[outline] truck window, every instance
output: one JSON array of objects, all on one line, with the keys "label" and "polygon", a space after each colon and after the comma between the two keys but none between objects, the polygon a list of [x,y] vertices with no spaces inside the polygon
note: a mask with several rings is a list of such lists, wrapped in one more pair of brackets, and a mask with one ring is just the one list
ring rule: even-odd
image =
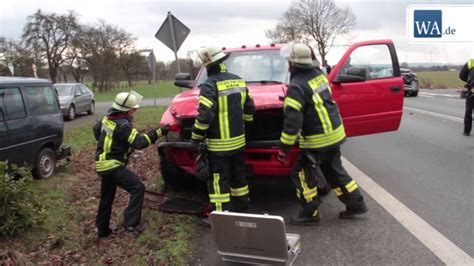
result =
[{"label": "truck window", "polygon": [[347,73],[348,68],[364,68],[366,71],[366,79],[369,80],[394,77],[392,61],[390,51],[388,46],[384,44],[378,45],[370,45],[362,46],[353,51],[344,64],[339,73]]},{"label": "truck window", "polygon": [[4,115],[6,120],[10,120],[15,119],[22,118],[26,116],[25,108],[22,96],[19,88],[0,88],[0,95],[4,95],[1,98]]},{"label": "truck window", "polygon": [[[279,55],[279,50],[270,50],[238,52],[232,52],[228,59],[225,61],[228,71],[239,76],[247,82],[252,81],[256,82],[261,81],[273,81],[285,83],[289,81],[288,65],[287,60]],[[198,85],[204,82],[207,78],[207,70],[204,68],[198,80]]]},{"label": "truck window", "polygon": [[51,114],[57,113],[58,109],[57,105],[56,98],[51,87],[47,86],[45,87],[28,87],[24,89],[26,100],[27,98],[29,112],[36,115]]}]

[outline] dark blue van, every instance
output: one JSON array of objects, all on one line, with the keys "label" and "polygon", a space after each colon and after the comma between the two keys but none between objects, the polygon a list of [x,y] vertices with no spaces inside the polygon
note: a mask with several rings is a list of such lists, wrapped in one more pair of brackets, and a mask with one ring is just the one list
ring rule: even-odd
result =
[{"label": "dark blue van", "polygon": [[0,77],[0,161],[6,161],[10,164],[32,167],[34,176],[38,178],[45,178],[54,175],[56,171],[56,161],[70,155],[70,148],[65,147],[61,147],[63,139],[63,128],[64,124],[62,114],[59,105],[57,93],[51,81],[43,79],[12,77]]}]

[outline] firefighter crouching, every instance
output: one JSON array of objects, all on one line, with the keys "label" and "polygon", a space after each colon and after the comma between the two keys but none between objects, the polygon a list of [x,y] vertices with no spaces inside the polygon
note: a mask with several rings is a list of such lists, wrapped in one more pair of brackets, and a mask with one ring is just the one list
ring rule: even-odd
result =
[{"label": "firefighter crouching", "polygon": [[470,59],[462,68],[459,74],[460,79],[467,83],[465,86],[467,88],[466,101],[465,109],[464,126],[464,131],[462,135],[469,136],[472,128],[472,113],[474,106],[474,95],[473,97],[474,91],[474,59]]},{"label": "firefighter crouching", "polygon": [[[192,147],[196,151],[203,141],[207,149],[210,169],[210,176],[207,181],[210,202],[214,210],[219,211],[227,210],[240,212],[248,209],[249,195],[249,190],[245,174],[244,155],[243,151],[245,146],[245,122],[253,121],[254,103],[244,80],[234,74],[227,72],[227,68],[224,62],[230,54],[226,54],[216,47],[201,47],[197,53],[197,58],[206,66],[208,78],[200,87],[198,114],[192,130]],[[209,222],[207,218],[202,220],[203,225],[209,227]]]},{"label": "firefighter crouching", "polygon": [[315,164],[319,165],[328,182],[338,197],[346,206],[346,210],[339,213],[341,218],[349,219],[368,211],[358,186],[342,166],[341,159],[340,146],[346,139],[343,123],[336,103],[332,100],[330,84],[324,74],[315,68],[317,61],[310,47],[299,43],[294,43],[281,48],[281,55],[289,59],[290,82],[284,104],[284,125],[281,137],[281,147],[278,157],[282,163],[286,163],[289,151],[301,134],[299,141],[300,152],[293,168],[291,178],[297,189],[297,195],[303,209],[296,217],[291,217],[290,222],[299,225],[317,225],[319,221],[319,213],[318,208],[321,202],[317,192],[317,177],[313,172]]},{"label": "firefighter crouching", "polygon": [[152,130],[146,134],[140,134],[133,126],[132,122],[141,101],[143,97],[137,93],[133,91],[119,93],[107,115],[93,127],[94,136],[98,143],[96,153],[96,172],[101,178],[101,196],[96,220],[96,224],[98,231],[98,238],[109,236],[113,232],[109,227],[109,223],[117,186],[125,190],[130,194],[129,203],[124,212],[124,217],[123,224],[126,232],[137,233],[141,233],[144,229],[144,225],[140,223],[142,207],[144,196],[145,188],[139,176],[126,168],[127,162],[130,155],[135,149],[143,149],[157,141],[161,136],[166,135],[169,130],[169,126],[164,126],[160,128]]}]

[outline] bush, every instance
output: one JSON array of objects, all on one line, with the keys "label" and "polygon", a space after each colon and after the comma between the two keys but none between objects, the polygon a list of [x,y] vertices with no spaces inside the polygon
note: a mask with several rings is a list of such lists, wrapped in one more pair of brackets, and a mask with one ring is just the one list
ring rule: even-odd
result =
[{"label": "bush", "polygon": [[[39,225],[44,221],[46,214],[42,204],[43,201],[41,196],[31,188],[32,178],[30,173],[21,167],[13,171],[17,174],[12,174],[12,171],[8,170],[6,164],[0,161],[0,236],[11,235],[15,235],[29,228]],[[18,177],[20,173],[21,178]]]}]

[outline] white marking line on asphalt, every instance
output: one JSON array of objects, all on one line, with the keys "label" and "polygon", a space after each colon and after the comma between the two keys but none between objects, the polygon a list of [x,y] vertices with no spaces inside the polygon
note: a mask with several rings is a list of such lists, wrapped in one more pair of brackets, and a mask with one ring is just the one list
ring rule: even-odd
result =
[{"label": "white marking line on asphalt", "polygon": [[450,97],[453,98],[459,98],[459,95],[451,94],[445,94],[431,93],[423,92],[419,92],[419,95],[422,95],[427,96],[425,95],[434,96]]},{"label": "white marking line on asphalt", "polygon": [[424,95],[420,94],[419,96],[421,97],[430,98],[434,98],[434,96]]},{"label": "white marking line on asphalt", "polygon": [[403,108],[408,111],[416,112],[419,113],[432,116],[450,120],[456,122],[464,123],[462,122],[465,121],[461,118],[456,117],[442,114],[437,113],[419,109],[405,106]]},{"label": "white marking line on asphalt", "polygon": [[344,166],[350,173],[354,179],[364,190],[368,194],[395,218],[401,224],[440,259],[447,265],[474,265],[474,259],[457,246],[411,210],[393,196],[345,158],[342,158]]}]

